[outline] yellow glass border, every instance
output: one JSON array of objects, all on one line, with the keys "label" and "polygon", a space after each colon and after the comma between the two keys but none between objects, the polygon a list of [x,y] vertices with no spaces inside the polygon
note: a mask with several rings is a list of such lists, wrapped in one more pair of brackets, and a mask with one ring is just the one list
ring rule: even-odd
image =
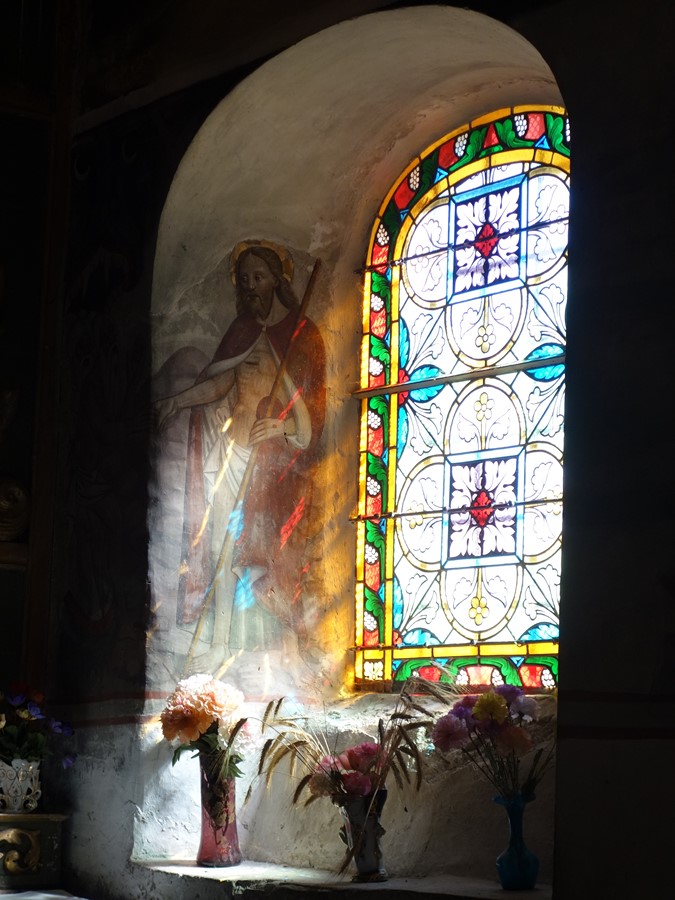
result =
[{"label": "yellow glass border", "polygon": [[[384,609],[385,613],[383,646],[376,649],[363,647],[364,576],[365,523],[359,522],[357,538],[357,582],[355,604],[355,643],[356,647],[355,678],[363,680],[363,661],[381,661],[384,665],[384,682],[393,678],[392,665],[395,660],[471,656],[518,656],[557,655],[558,642],[518,643],[440,646],[413,648],[393,648],[393,545],[395,529],[387,526],[385,533]],[[529,147],[503,150],[460,167],[433,185],[408,213],[398,232],[391,257],[396,261],[417,216],[435,197],[475,174],[488,168],[516,162],[534,163],[564,171],[569,180],[570,159],[555,151]],[[411,160],[387,193],[374,220],[368,245],[367,260],[371,267],[376,235],[384,213],[393,196],[410,173],[438,148],[460,134],[518,113],[547,113],[568,116],[567,109],[557,105],[525,104],[498,109],[474,118],[442,136]],[[398,319],[398,298],[401,273],[399,265],[384,262],[383,267],[391,269],[390,332],[390,381],[396,384],[399,368]],[[369,388],[371,278],[366,274],[364,281],[362,314],[363,334],[361,345],[361,387]],[[385,515],[391,507],[395,490],[397,455],[397,396],[392,394],[390,400],[387,510],[383,509]],[[365,515],[365,481],[367,461],[367,425],[368,399],[362,400],[359,479],[359,511]],[[387,394],[387,385],[383,385],[381,395]]]},{"label": "yellow glass border", "polygon": [[[431,144],[421,153],[413,158],[394,183],[387,193],[377,212],[371,231],[366,258],[369,266],[373,264],[372,255],[376,234],[383,215],[390,201],[403,182],[415,168],[423,162],[430,154],[453,138],[476,127],[492,123],[512,114],[525,113],[548,113],[557,115],[568,116],[567,108],[557,105],[535,104],[523,104],[485,113],[455,128]],[[534,149],[534,153],[545,154],[549,153],[565,161],[567,170],[569,171],[569,159],[565,156],[554,151],[544,151],[534,148],[527,148],[526,152],[531,155]],[[491,160],[504,153],[519,152],[515,149],[500,152],[483,159]],[[454,174],[468,172],[470,163],[456,170]],[[542,161],[535,155],[535,161]]]}]

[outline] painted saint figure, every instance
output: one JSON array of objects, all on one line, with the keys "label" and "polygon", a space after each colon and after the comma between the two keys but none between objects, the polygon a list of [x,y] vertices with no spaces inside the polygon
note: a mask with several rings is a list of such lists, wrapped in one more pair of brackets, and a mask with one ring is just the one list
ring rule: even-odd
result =
[{"label": "painted saint figure", "polygon": [[280,648],[292,637],[301,650],[308,640],[302,600],[302,584],[307,571],[306,552],[313,475],[325,412],[325,354],[322,338],[313,321],[299,314],[300,305],[291,285],[293,263],[287,251],[266,242],[242,242],[233,249],[229,267],[235,285],[237,315],[226,332],[211,361],[190,388],[159,402],[158,426],[183,409],[191,409],[188,438],[184,521],[177,622],[200,630],[208,610],[213,607],[211,650],[198,664],[214,671],[232,651]]}]

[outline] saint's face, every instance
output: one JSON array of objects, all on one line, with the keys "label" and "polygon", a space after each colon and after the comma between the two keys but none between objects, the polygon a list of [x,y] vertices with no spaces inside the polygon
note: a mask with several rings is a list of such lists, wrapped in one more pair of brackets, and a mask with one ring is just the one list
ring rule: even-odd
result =
[{"label": "saint's face", "polygon": [[239,270],[238,287],[249,311],[258,321],[263,322],[267,319],[272,307],[277,280],[265,262],[253,254],[248,254],[241,263]]}]

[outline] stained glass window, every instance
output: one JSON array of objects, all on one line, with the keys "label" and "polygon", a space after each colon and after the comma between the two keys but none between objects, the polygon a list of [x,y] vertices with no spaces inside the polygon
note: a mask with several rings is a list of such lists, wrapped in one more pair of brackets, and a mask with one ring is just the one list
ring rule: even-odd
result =
[{"label": "stained glass window", "polygon": [[562,107],[504,108],[451,132],[414,160],[389,192],[373,226],[365,270],[361,380],[360,494],[357,520],[356,683],[372,688],[404,680],[414,672],[435,681],[442,677],[436,663],[446,666],[459,683],[475,686],[509,683],[531,688],[553,687],[557,680],[561,551],[565,325],[569,191],[569,120]]}]

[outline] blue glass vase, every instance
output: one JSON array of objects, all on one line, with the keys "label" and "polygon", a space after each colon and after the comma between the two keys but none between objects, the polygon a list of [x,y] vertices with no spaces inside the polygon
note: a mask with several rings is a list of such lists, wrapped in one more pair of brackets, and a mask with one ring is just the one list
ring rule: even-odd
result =
[{"label": "blue glass vase", "polygon": [[508,817],[510,834],[508,847],[497,857],[496,866],[502,887],[506,890],[520,890],[533,889],[536,882],[539,866],[539,858],[529,850],[525,844],[523,836],[523,818],[525,806],[533,796],[525,798],[520,793],[510,798],[499,796],[494,798],[495,802],[501,805],[505,808]]}]

